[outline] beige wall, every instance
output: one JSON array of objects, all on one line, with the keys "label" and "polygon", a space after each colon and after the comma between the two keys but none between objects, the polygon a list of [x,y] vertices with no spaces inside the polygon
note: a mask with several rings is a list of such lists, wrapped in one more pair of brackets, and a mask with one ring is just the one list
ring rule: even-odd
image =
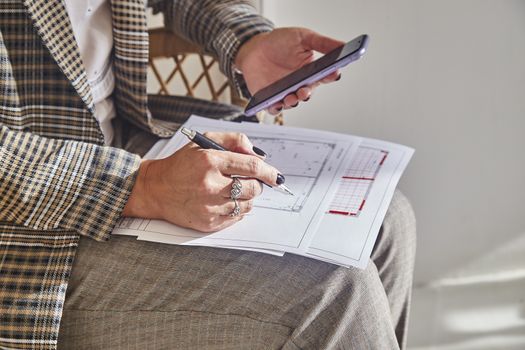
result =
[{"label": "beige wall", "polygon": [[287,124],[351,133],[395,141],[416,147],[416,154],[400,185],[415,205],[419,226],[419,239],[416,277],[419,283],[457,273],[469,262],[525,233],[525,1],[470,0],[459,1],[403,0],[360,1],[334,0],[325,2],[293,0],[282,1],[264,0],[263,11],[280,26],[306,26],[347,41],[362,33],[371,35],[369,51],[363,60],[346,68],[338,85],[322,87],[310,103],[286,114]]},{"label": "beige wall", "polygon": [[263,12],[281,26],[302,25],[348,41],[361,33],[371,34],[370,50],[363,59],[344,70],[342,79],[337,85],[322,87],[308,104],[286,114],[287,124],[358,134],[395,141],[416,147],[416,154],[399,186],[413,201],[418,221],[418,252],[416,264],[416,286],[413,299],[409,337],[410,348],[416,350],[516,350],[525,348],[523,291],[525,287],[525,102],[525,1],[461,0],[379,0],[375,1],[335,0],[329,1],[263,0]]}]

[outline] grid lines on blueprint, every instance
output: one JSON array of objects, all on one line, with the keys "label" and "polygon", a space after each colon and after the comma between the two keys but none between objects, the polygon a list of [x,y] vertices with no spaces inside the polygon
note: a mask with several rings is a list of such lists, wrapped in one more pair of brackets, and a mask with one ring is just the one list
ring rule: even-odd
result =
[{"label": "grid lines on blueprint", "polygon": [[330,142],[288,139],[282,138],[268,138],[248,135],[253,144],[262,149],[264,149],[267,154],[265,161],[280,170],[285,177],[287,186],[294,192],[294,196],[282,195],[266,190],[255,200],[254,207],[258,207],[299,213],[304,206],[328,161],[336,145]]},{"label": "grid lines on blueprint", "polygon": [[384,163],[388,155],[387,151],[368,147],[360,146],[348,169],[345,170],[334,198],[330,205],[328,213],[331,214],[353,216],[358,216],[364,207],[371,188],[381,167]]}]

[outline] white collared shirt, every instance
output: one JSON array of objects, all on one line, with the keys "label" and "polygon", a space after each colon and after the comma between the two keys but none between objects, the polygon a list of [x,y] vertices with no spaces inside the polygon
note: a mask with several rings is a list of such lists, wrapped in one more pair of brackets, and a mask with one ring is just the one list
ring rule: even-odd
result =
[{"label": "white collared shirt", "polygon": [[111,54],[113,47],[112,13],[109,0],[64,0],[71,21],[73,30],[87,74],[88,81],[91,87],[95,109],[95,117],[99,123],[107,145],[111,144],[113,137],[113,128],[111,122],[116,113],[111,95],[114,89],[115,84],[112,66]]}]

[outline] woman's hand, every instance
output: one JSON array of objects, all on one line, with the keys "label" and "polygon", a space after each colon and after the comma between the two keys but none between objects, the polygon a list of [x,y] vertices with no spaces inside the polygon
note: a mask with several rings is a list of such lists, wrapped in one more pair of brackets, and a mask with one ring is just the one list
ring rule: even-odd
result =
[{"label": "woman's hand", "polygon": [[[344,42],[329,38],[307,29],[301,28],[280,28],[267,33],[259,34],[252,38],[241,47],[236,57],[235,64],[242,72],[249,90],[253,94],[306,64],[314,61],[314,51],[320,52],[324,54],[344,44]],[[268,111],[273,114],[278,114],[281,110],[296,107],[300,101],[307,101],[315,87],[322,83],[328,83],[340,78],[339,72],[335,72],[314,85],[302,87],[295,93],[286,96],[284,100],[272,106]]]},{"label": "woman's hand", "polygon": [[[191,142],[168,158],[160,160],[145,160],[141,165],[135,185],[123,212],[123,216],[127,216],[166,220],[177,225],[205,232],[214,232],[227,227],[242,219],[242,217],[252,209],[254,198],[262,192],[262,187],[256,178],[272,186],[276,185],[278,171],[266,163],[254,152],[252,144],[245,135],[234,133],[206,133],[205,135],[233,152],[200,149]],[[236,206],[231,198],[232,175],[247,177],[240,180],[242,185],[241,197],[238,201],[241,211],[239,216],[230,216]]]}]

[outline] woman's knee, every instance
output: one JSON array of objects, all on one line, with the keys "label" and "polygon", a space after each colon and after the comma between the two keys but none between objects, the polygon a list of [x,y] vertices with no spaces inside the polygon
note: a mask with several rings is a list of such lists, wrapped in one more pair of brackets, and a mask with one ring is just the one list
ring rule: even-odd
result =
[{"label": "woman's knee", "polygon": [[384,256],[399,256],[400,253],[405,257],[413,259],[415,255],[416,241],[416,220],[414,211],[410,202],[404,194],[400,191],[396,190],[384,219],[372,257]]},{"label": "woman's knee", "polygon": [[396,190],[393,197],[385,218],[384,224],[388,225],[400,235],[405,235],[407,239],[414,240],[416,231],[416,222],[415,213],[411,204],[407,197],[399,190]]}]

